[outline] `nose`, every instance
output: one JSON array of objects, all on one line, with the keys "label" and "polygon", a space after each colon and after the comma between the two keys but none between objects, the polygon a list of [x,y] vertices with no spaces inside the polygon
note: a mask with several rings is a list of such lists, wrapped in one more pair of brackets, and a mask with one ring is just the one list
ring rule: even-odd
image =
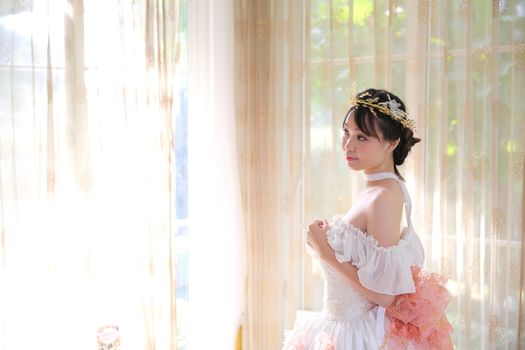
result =
[{"label": "nose", "polygon": [[345,138],[347,139],[343,141],[343,147],[345,151],[353,151],[354,149],[354,145],[353,138],[349,136],[349,137]]}]

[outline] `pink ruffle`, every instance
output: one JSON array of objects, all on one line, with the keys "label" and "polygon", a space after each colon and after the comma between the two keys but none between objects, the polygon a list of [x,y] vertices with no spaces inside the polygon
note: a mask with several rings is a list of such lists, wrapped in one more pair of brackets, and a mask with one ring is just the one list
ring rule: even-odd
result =
[{"label": "pink ruffle", "polygon": [[416,289],[415,293],[398,295],[391,306],[386,309],[386,314],[390,322],[385,340],[388,350],[399,350],[406,349],[409,343],[417,349],[427,350],[442,349],[453,349],[451,338],[452,327],[446,317],[445,311],[449,301],[449,293],[445,286],[447,281],[444,276],[434,273],[425,273],[418,267],[412,267],[412,274]]}]

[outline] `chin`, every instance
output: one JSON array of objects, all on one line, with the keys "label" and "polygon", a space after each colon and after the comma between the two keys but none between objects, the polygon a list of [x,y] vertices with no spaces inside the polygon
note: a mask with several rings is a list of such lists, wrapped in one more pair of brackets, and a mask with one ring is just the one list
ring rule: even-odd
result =
[{"label": "chin", "polygon": [[363,170],[364,168],[358,164],[348,163],[347,162],[347,166],[352,170],[357,171]]}]

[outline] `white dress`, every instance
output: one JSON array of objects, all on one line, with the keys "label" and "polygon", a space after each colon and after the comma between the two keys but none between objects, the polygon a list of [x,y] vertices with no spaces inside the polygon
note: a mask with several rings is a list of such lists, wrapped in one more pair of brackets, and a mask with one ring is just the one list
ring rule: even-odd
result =
[{"label": "white dress", "polygon": [[[411,202],[404,182],[392,173],[378,173],[366,176],[368,181],[392,178],[398,181],[403,193],[407,225],[403,230],[399,241],[394,247],[381,247],[375,239],[348,223],[343,216],[335,216],[327,232],[327,238],[330,245],[335,251],[338,262],[349,262],[356,266],[361,284],[368,289],[383,294],[395,295],[415,292],[415,287],[411,270],[412,266],[422,266],[424,258],[424,251],[421,243],[413,228],[410,220]],[[382,347],[385,334],[385,309],[373,303],[356,292],[327,264],[320,261],[325,277],[325,292],[322,311],[301,324],[296,324],[291,332],[286,337],[283,349],[328,350],[328,349],[343,350],[349,349],[353,350],[378,349]]]}]

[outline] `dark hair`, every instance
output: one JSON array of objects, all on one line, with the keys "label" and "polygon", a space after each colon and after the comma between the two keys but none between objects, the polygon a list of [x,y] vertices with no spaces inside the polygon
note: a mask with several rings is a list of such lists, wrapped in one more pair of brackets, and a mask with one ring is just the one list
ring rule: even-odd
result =
[{"label": "dark hair", "polygon": [[[422,140],[413,136],[413,131],[379,110],[374,108],[375,115],[370,111],[369,107],[358,104],[352,106],[346,114],[342,124],[344,126],[348,117],[353,113],[355,122],[357,126],[362,132],[368,136],[378,137],[377,128],[380,130],[384,140],[389,141],[394,141],[399,139],[399,143],[393,152],[394,170],[397,176],[403,179],[397,168],[398,165],[402,165],[412,146]],[[389,91],[378,89],[367,89],[357,94],[358,98],[368,93],[368,98],[378,98],[377,103],[386,102],[390,100],[394,100],[400,104],[399,108],[406,113],[406,108],[404,102],[397,96]]]}]

